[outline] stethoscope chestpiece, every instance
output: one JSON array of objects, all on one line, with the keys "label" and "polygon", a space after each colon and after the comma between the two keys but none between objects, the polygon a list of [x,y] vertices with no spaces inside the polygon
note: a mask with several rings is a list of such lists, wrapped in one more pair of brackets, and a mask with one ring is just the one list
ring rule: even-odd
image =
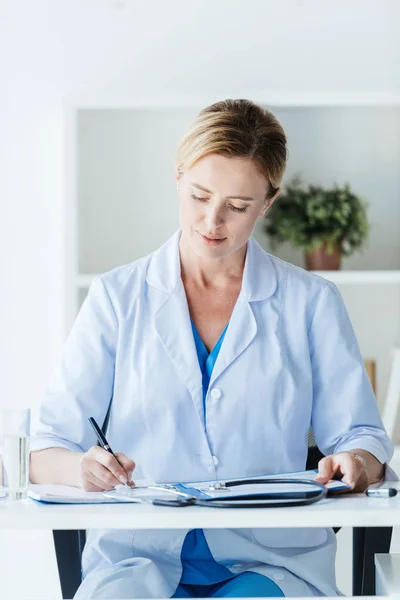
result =
[{"label": "stethoscope chestpiece", "polygon": [[229,491],[228,487],[227,487],[226,483],[221,481],[222,482],[215,482],[209,485],[209,491],[212,492]]}]

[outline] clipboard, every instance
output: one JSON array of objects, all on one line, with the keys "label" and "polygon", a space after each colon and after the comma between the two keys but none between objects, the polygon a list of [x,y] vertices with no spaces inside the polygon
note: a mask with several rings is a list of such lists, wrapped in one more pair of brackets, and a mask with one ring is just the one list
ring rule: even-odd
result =
[{"label": "clipboard", "polygon": [[[252,481],[261,479],[302,480],[313,481],[318,472],[317,469],[297,472],[246,478],[240,479],[240,485],[234,488],[220,487],[221,481],[228,483],[231,479],[205,481],[169,484],[154,484],[146,489],[134,488],[127,490],[126,486],[121,486],[120,489],[104,492],[105,497],[121,500],[135,502],[147,501],[151,502],[155,499],[170,499],[173,494],[178,500],[180,496],[186,497],[191,496],[202,500],[222,498],[227,499],[232,496],[242,495],[244,499],[248,495],[266,493],[281,497],[287,494],[288,496],[294,492],[301,493],[306,493],[308,488],[301,489],[301,484],[286,485],[284,490],[281,485],[267,484],[263,485],[252,485]],[[347,484],[339,480],[330,480],[325,486],[328,495],[336,492],[343,491],[349,488]]]}]

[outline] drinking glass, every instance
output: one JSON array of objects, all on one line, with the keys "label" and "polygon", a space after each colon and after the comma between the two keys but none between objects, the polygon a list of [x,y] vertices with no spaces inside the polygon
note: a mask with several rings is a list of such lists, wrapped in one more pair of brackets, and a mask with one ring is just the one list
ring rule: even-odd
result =
[{"label": "drinking glass", "polygon": [[6,409],[0,411],[0,496],[6,496],[12,500],[26,499],[27,495],[29,478],[29,456],[30,434],[30,409]]}]

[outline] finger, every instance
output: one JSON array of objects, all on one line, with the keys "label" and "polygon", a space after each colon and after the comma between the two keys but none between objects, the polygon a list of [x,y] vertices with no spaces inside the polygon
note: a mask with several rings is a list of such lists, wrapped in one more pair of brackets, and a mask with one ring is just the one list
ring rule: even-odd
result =
[{"label": "finger", "polygon": [[102,492],[107,489],[113,489],[113,487],[107,485],[90,472],[88,470],[82,478],[81,487],[86,491]]},{"label": "finger", "polygon": [[[118,485],[122,483],[108,468],[96,461],[92,461],[88,464],[87,469],[88,475],[90,474],[95,477],[100,481],[102,485],[111,489]],[[125,483],[126,481],[126,474],[125,476]]]},{"label": "finger", "polygon": [[116,452],[115,454],[117,458],[119,463],[120,463],[128,477],[128,481],[132,480],[132,475],[135,468],[135,462],[128,457],[124,454],[119,452]]},{"label": "finger", "polygon": [[361,483],[364,478],[366,474],[363,465],[357,460],[348,452],[344,452],[337,455],[337,456],[340,461],[341,470],[343,474],[342,481],[350,487],[350,491],[354,490]]},{"label": "finger", "polygon": [[318,464],[318,474],[315,480],[320,482],[324,484],[328,482],[333,476],[339,468],[339,465],[335,465],[332,456],[327,456],[320,460]]},{"label": "finger", "polygon": [[332,468],[332,460],[330,456],[329,457],[325,457],[319,461],[318,466],[318,474],[315,480],[325,484],[328,482],[331,476]]},{"label": "finger", "polygon": [[362,475],[361,470],[358,464],[354,464],[353,460],[349,458],[348,460],[344,459],[341,469],[343,473],[342,481],[350,486],[351,489],[354,489],[361,475]]},{"label": "finger", "polygon": [[106,489],[104,487],[100,487],[90,482],[90,481],[85,479],[81,482],[81,486],[80,486],[83,490],[91,492],[102,492]]},{"label": "finger", "polygon": [[128,478],[126,472],[121,466],[113,455],[109,452],[100,447],[97,447],[97,450],[93,453],[97,462],[98,462],[111,472],[118,481],[118,483],[126,483]]},{"label": "finger", "polygon": [[115,488],[115,485],[106,483],[97,477],[92,473],[88,473],[90,480],[95,486],[100,488],[102,492],[103,491],[106,490],[111,490]]}]

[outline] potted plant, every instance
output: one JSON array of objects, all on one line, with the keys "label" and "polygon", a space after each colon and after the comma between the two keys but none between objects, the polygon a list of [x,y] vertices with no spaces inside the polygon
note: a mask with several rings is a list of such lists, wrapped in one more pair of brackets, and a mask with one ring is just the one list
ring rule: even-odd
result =
[{"label": "potted plant", "polygon": [[304,186],[300,177],[296,175],[286,185],[281,195],[266,213],[265,231],[270,236],[273,249],[279,243],[289,241],[294,247],[303,249],[305,253],[306,268],[310,270],[339,270],[342,256],[349,256],[356,250],[360,250],[367,238],[369,227],[367,216],[367,203],[360,197],[352,193],[350,186],[346,184],[342,187],[336,186],[327,189],[316,185]]}]

